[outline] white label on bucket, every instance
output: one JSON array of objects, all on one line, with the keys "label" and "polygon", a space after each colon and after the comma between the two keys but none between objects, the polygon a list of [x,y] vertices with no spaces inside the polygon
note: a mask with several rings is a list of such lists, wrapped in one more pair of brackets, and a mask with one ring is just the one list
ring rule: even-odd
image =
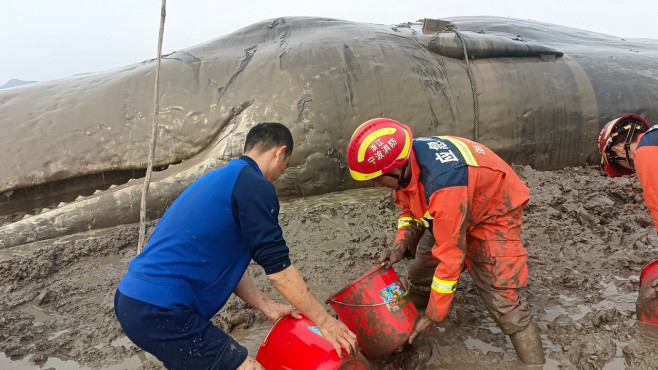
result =
[{"label": "white label on bucket", "polygon": [[322,338],[323,336],[318,327],[316,326],[309,326],[308,329],[313,332],[321,336]]},{"label": "white label on bucket", "polygon": [[396,311],[403,307],[408,302],[404,299],[405,293],[401,286],[399,281],[396,281],[380,291],[380,295],[390,311]]}]

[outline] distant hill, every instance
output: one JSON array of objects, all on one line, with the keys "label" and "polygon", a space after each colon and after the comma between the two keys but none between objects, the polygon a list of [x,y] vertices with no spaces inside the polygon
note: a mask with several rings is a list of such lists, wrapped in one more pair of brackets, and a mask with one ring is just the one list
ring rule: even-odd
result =
[{"label": "distant hill", "polygon": [[2,89],[20,86],[37,82],[39,81],[25,81],[17,79],[12,79],[5,83],[4,85],[0,86],[0,89]]}]

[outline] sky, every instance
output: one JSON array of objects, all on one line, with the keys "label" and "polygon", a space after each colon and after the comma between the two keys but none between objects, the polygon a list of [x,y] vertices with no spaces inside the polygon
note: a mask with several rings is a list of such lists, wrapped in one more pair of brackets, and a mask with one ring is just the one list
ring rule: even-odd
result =
[{"label": "sky", "polygon": [[[658,39],[658,1],[654,0],[471,0],[465,1],[423,0],[234,0],[167,0],[162,53],[166,54],[203,43],[263,20],[289,16],[317,16],[380,24],[395,24],[427,18],[444,18],[458,16],[497,16],[531,20],[565,26],[627,38],[647,38]],[[12,78],[27,81],[46,81],[69,77],[75,74],[106,71],[157,57],[158,34],[160,25],[161,0],[0,0],[0,46],[3,56],[0,60],[0,86]]]}]

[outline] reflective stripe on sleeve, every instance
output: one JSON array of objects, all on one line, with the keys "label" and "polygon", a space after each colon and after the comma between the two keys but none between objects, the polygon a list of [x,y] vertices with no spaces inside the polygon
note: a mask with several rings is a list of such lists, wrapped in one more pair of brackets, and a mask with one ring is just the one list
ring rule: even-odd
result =
[{"label": "reflective stripe on sleeve", "polygon": [[409,217],[400,217],[398,220],[397,226],[399,230],[400,229],[409,226],[413,218]]},{"label": "reflective stripe on sleeve", "polygon": [[412,222],[415,222],[424,226],[428,228],[429,224],[425,219],[415,219],[411,217],[401,217],[398,219],[397,228],[401,229],[405,227],[410,226]]},{"label": "reflective stripe on sleeve", "polygon": [[435,276],[433,278],[432,285],[432,289],[438,293],[451,294],[455,292],[457,284],[457,281],[450,281],[439,279]]}]

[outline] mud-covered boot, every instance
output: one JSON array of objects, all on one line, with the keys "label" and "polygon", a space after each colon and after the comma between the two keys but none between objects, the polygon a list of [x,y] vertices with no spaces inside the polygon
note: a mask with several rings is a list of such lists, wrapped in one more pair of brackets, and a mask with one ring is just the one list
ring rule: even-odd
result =
[{"label": "mud-covered boot", "polygon": [[524,365],[532,366],[535,365],[543,365],[545,361],[544,353],[539,332],[537,328],[530,322],[524,329],[509,336],[519,359]]}]

